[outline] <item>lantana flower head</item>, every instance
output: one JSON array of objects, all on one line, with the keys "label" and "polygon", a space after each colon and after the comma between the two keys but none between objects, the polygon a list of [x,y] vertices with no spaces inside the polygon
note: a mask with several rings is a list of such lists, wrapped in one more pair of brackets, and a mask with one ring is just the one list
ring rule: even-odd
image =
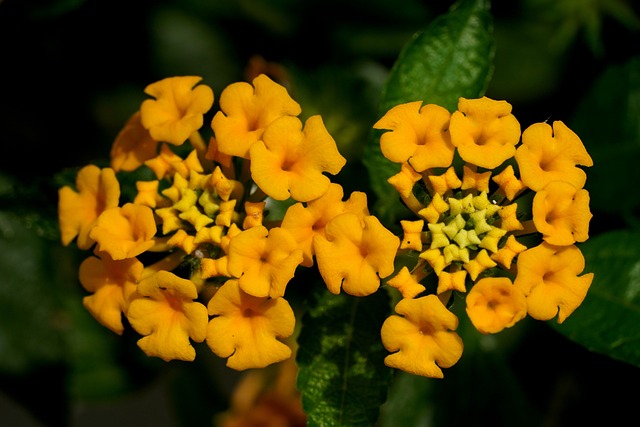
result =
[{"label": "lantana flower head", "polygon": [[234,83],[228,86],[221,92],[219,101],[221,110],[215,114],[211,123],[217,142],[219,151],[228,155],[249,158],[249,150],[253,144],[261,140],[264,131],[276,118],[291,116],[298,116],[301,112],[301,106],[292,99],[285,88],[275,82],[262,73],[253,80],[253,86],[245,82]]},{"label": "lantana flower head", "polygon": [[[431,122],[415,114],[416,102],[393,107],[380,121],[389,132],[382,134],[380,141],[382,152],[390,161],[403,162],[400,172],[387,180],[416,218],[401,220],[403,237],[399,252],[399,272],[386,282],[402,294],[395,311],[405,310],[409,302],[431,296],[445,303],[438,310],[445,310],[464,294],[465,313],[480,333],[493,334],[512,327],[526,316],[547,320],[557,315],[560,323],[582,303],[593,274],[579,275],[585,267],[580,250],[574,244],[588,240],[589,223],[592,217],[589,207],[589,192],[583,188],[586,175],[580,166],[590,166],[592,162],[579,138],[561,122],[554,122],[553,133],[546,123],[532,124],[521,136],[519,122],[513,114],[510,103],[483,97],[476,99],[460,98],[457,110],[451,114],[449,123]],[[407,129],[420,129],[420,134],[432,134],[447,128],[455,151],[450,161],[425,170],[417,169],[409,154],[402,151],[403,145],[415,138]],[[427,376],[442,376],[441,371],[419,354],[400,351],[384,361],[390,366]],[[412,338],[390,338],[389,326],[385,323],[382,340],[391,352],[410,345]],[[434,348],[420,350],[430,355],[438,349],[438,344],[430,343]],[[404,129],[404,141],[397,140],[400,129]],[[400,321],[392,316],[389,320],[393,326]],[[388,147],[390,141],[396,141],[394,147]],[[435,281],[438,286],[425,286]]]},{"label": "lantana flower head", "polygon": [[62,187],[59,192],[58,212],[62,243],[66,246],[77,237],[77,246],[81,249],[89,249],[96,241],[89,235],[95,225],[98,218],[104,211],[119,206],[120,186],[113,169],[109,168],[102,169],[93,165],[89,165],[82,168],[76,176],[76,183],[77,191],[68,186]]},{"label": "lantana flower head", "polygon": [[327,190],[331,182],[324,172],[334,175],[338,174],[346,163],[346,159],[339,153],[335,142],[326,129],[320,116],[316,115],[308,118],[303,128],[300,120],[295,117],[282,117],[271,123],[262,136],[262,140],[255,143],[250,147],[251,174],[254,181],[266,194],[276,200],[285,200],[289,198],[302,202],[307,202],[322,196]]},{"label": "lantana flower head", "polygon": [[182,145],[191,135],[203,126],[203,116],[212,106],[214,99],[213,90],[208,86],[203,84],[197,85],[203,78],[196,76],[178,76],[164,79],[149,85],[145,89],[145,93],[155,98],[143,101],[140,108],[142,124],[156,141],[166,142],[173,145]]},{"label": "lantana flower head", "polygon": [[[222,93],[219,111],[210,125],[215,134],[206,139],[202,134],[203,117],[213,105],[213,92],[196,76],[181,76],[160,80],[144,89],[153,99],[145,99],[114,140],[110,154],[112,168],[84,167],[77,173],[75,189],[68,185],[60,189],[59,216],[62,244],[67,245],[77,237],[79,249],[94,249],[94,254],[80,265],[80,280],[86,291],[85,307],[101,324],[118,334],[124,333],[123,314],[136,332],[143,336],[137,344],[148,356],[171,360],[195,360],[193,343],[203,342],[208,334],[209,349],[227,359],[233,370],[263,367],[291,357],[290,347],[279,340],[292,335],[296,317],[284,296],[287,285],[294,277],[306,254],[312,267],[312,236],[322,233],[330,219],[347,211],[356,215],[359,221],[369,214],[364,193],[355,192],[344,202],[342,188],[323,174],[337,174],[345,163],[319,115],[310,117],[304,127],[297,116],[302,111],[284,87],[262,74],[249,83],[231,84]],[[275,198],[297,200],[300,212],[272,217],[270,207]],[[152,172],[156,179],[139,180]],[[239,323],[243,334],[236,334]],[[275,157],[283,162],[269,162]]]}]

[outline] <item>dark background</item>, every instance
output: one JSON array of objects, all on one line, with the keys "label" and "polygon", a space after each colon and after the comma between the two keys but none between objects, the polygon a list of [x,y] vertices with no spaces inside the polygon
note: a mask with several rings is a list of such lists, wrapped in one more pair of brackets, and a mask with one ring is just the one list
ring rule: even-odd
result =
[{"label": "dark background", "polygon": [[[234,2],[162,1],[4,0],[0,2],[0,174],[4,180],[0,208],[11,211],[38,210],[41,220],[55,221],[58,173],[93,162],[105,162],[117,131],[144,98],[143,89],[148,84],[171,75],[190,74],[201,75],[217,96],[227,84],[247,78],[246,68],[254,54],[285,67],[290,74],[292,95],[309,111],[320,112],[357,169],[359,148],[347,135],[363,135],[376,119],[376,101],[384,76],[411,35],[449,8],[451,2],[327,0],[307,2],[252,0]],[[35,325],[18,323],[5,325],[0,341],[0,424],[6,426],[188,425],[184,413],[202,412],[194,418],[206,425],[212,414],[227,407],[229,384],[211,384],[199,369],[219,369],[232,381],[235,377],[216,361],[205,368],[198,364],[174,364],[171,368],[139,357],[134,336],[115,339],[98,327],[92,334],[99,334],[122,368],[123,384],[100,394],[101,381],[86,380],[99,389],[74,390],[69,379],[78,369],[70,362],[64,335],[71,330],[40,324],[47,333],[62,335],[41,353],[37,343],[18,354],[6,338],[12,330],[18,341],[27,340]],[[637,1],[633,13],[612,14],[602,7],[599,31],[591,32],[579,7],[563,14],[548,1],[493,2],[496,42],[495,74],[486,96],[508,100],[522,124],[551,118],[569,121],[583,100],[586,89],[607,69],[640,54]],[[635,419],[640,371],[635,367],[586,350],[542,324],[532,323],[505,361],[539,415],[539,425],[556,426]],[[491,416],[491,408],[457,402],[455,392],[442,392],[451,408],[449,421],[441,425],[484,424]],[[185,385],[211,401],[207,407],[184,401],[176,410],[176,390]],[[608,212],[596,213],[591,224],[592,233],[620,227],[619,218]],[[449,370],[462,388],[476,386],[463,382],[471,361]],[[58,292],[73,296],[77,311],[81,297],[78,283],[64,283]],[[27,295],[59,302],[53,282],[48,288]],[[55,231],[43,226],[44,238],[55,248]],[[73,263],[77,254],[66,251],[66,262]],[[83,363],[91,364],[91,350],[84,353]],[[33,317],[22,309],[20,316]]]}]

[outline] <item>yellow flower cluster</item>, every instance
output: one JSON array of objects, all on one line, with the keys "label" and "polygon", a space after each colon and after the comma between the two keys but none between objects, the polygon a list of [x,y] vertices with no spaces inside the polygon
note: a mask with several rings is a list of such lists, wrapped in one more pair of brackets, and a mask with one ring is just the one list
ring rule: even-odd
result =
[{"label": "yellow flower cluster", "polygon": [[[590,219],[589,194],[585,189],[586,175],[581,166],[592,166],[592,160],[578,136],[561,121],[534,124],[522,131],[509,103],[483,97],[478,99],[460,99],[457,110],[451,114],[441,106],[412,102],[392,107],[373,127],[384,131],[379,139],[382,155],[401,166],[400,172],[387,180],[416,218],[401,221],[404,234],[398,255],[411,260],[386,282],[401,294],[393,315],[385,320],[381,332],[383,344],[390,353],[385,359],[386,365],[414,374],[437,378],[444,377],[441,369],[453,366],[463,354],[463,342],[457,333],[458,317],[449,309],[456,295],[466,294],[466,314],[480,333],[496,333],[515,324],[527,315],[539,320],[557,319],[561,323],[581,304],[593,279],[593,273],[583,274],[585,260],[576,243],[587,240]],[[433,290],[426,285],[432,277]]]},{"label": "yellow flower cluster", "polygon": [[[141,337],[137,344],[148,355],[168,360],[194,360],[196,353],[191,342],[203,342],[235,370],[264,367],[291,357],[292,348],[283,341],[294,334],[295,314],[284,295],[298,268],[316,265],[330,292],[369,295],[379,288],[381,279],[392,274],[400,240],[368,212],[366,193],[355,191],[344,201],[343,189],[326,175],[337,175],[346,163],[319,115],[301,122],[301,108],[284,87],[262,74],[251,83],[239,82],[227,86],[220,94],[219,108],[206,128],[204,118],[214,104],[214,91],[196,76],[169,77],[145,87],[146,98],[113,141],[109,167],[86,165],[77,172],[75,186],[63,186],[59,191],[58,213],[62,244],[69,245],[74,239],[79,249],[94,251],[79,267],[79,280],[88,293],[83,299],[84,306],[103,325],[119,335],[124,331],[123,315]],[[269,218],[269,206],[283,200],[290,206],[282,218]],[[135,197],[120,187],[131,181],[131,176],[150,176],[156,178],[135,181]],[[133,174],[146,169],[147,174]]]},{"label": "yellow flower cluster", "polygon": [[[385,365],[419,375],[439,378],[462,357],[463,343],[456,331],[459,319],[452,309],[455,298],[464,295],[465,312],[480,334],[497,333],[529,315],[534,319],[563,321],[582,303],[594,274],[584,273],[585,259],[576,244],[587,240],[591,216],[584,167],[593,164],[579,137],[560,121],[534,124],[522,130],[507,101],[461,98],[455,113],[436,105],[412,102],[392,107],[373,127],[381,131],[380,148],[384,157],[400,165],[400,171],[388,180],[415,217],[401,220],[402,239],[390,232],[369,212],[366,193],[354,190],[345,201],[344,189],[327,175],[337,175],[347,163],[318,114],[301,121],[302,109],[284,87],[262,74],[250,83],[237,81],[220,93],[219,106],[207,127],[204,118],[214,104],[214,91],[196,76],[170,77],[145,87],[146,98],[113,141],[108,168],[89,164],[77,170],[75,186],[60,187],[58,211],[62,243],[94,252],[79,265],[79,280],[87,292],[82,304],[101,324],[120,335],[124,330],[123,316],[141,337],[137,344],[148,356],[191,361],[197,356],[192,342],[203,342],[232,369],[260,368],[291,358],[296,316],[285,295],[299,268],[316,266],[329,292],[365,296],[376,293],[382,284],[398,291],[395,312],[383,322],[381,333],[382,345],[389,351]],[[281,201],[287,210],[279,217],[271,217],[270,208]],[[122,185],[130,185],[135,175],[135,191],[123,191]]]}]

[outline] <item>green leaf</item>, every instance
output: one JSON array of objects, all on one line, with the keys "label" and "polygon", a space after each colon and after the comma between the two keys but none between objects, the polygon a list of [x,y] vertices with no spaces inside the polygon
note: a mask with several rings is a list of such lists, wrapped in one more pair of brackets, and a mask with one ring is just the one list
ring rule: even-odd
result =
[{"label": "green leaf", "polygon": [[553,321],[549,322],[550,326],[568,338],[588,349],[640,367],[640,290],[640,233],[622,230],[602,234],[585,242],[581,247],[586,259],[585,272],[594,272],[594,279],[585,299],[579,308],[560,325]]},{"label": "green leaf", "polygon": [[640,193],[631,191],[625,183],[635,183],[640,181],[640,170],[637,166],[637,160],[640,156],[640,74],[640,57],[636,56],[623,64],[611,66],[605,70],[582,100],[574,118],[571,123],[571,128],[579,135],[594,161],[594,166],[587,169],[588,179],[585,187],[590,193],[592,209],[613,213],[631,211],[640,206]]},{"label": "green leaf", "polygon": [[435,408],[434,407],[436,381],[435,379],[409,374],[399,370],[394,373],[393,384],[389,391],[389,398],[381,408],[380,427],[389,427],[398,426],[409,427],[430,425],[433,421]]},{"label": "green leaf", "polygon": [[[414,35],[413,39],[405,46],[393,66],[384,89],[379,111],[380,117],[393,106],[417,100],[440,105],[452,111],[456,110],[459,97],[473,98],[480,97],[487,88],[492,72],[492,62],[494,55],[493,24],[488,0],[461,0],[454,4],[449,11],[433,20],[426,29]],[[368,169],[372,188],[378,198],[374,210],[383,223],[390,223],[408,211],[402,206],[394,189],[387,183],[387,179],[400,170],[400,165],[392,163],[382,156],[379,145],[380,131],[375,131],[365,150],[364,162]]]},{"label": "green leaf", "polygon": [[29,371],[35,364],[60,363],[64,356],[64,342],[63,335],[66,331],[67,321],[66,313],[61,308],[59,283],[55,279],[57,270],[67,262],[64,251],[54,250],[51,244],[39,236],[37,230],[26,225],[31,222],[42,228],[44,219],[33,213],[16,213],[0,209],[0,251],[3,255],[0,259],[0,308],[0,371],[12,373],[23,373]]},{"label": "green leaf", "polygon": [[302,394],[303,406],[308,418],[308,426],[370,426],[374,424],[378,416],[380,406],[386,398],[386,393],[391,377],[391,370],[384,365],[385,351],[381,343],[380,330],[383,320],[379,314],[389,312],[389,303],[387,293],[381,291],[366,297],[354,297],[343,293],[336,295],[329,293],[326,287],[318,286],[309,303],[309,308],[303,317],[297,356],[297,362],[299,367],[298,386]]}]

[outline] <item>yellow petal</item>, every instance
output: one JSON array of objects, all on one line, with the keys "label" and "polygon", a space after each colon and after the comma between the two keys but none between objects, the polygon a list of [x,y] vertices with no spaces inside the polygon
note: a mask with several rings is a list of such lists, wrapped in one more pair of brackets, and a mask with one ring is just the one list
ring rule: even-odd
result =
[{"label": "yellow petal", "polygon": [[347,293],[356,296],[363,296],[371,294],[377,290],[380,284],[380,278],[385,278],[394,272],[394,259],[400,242],[398,237],[385,228],[375,216],[366,216],[362,222],[356,214],[344,213],[337,216],[328,223],[325,229],[325,236],[314,236],[314,246],[319,270],[330,292],[338,294],[341,288]]},{"label": "yellow petal", "polygon": [[496,168],[516,153],[515,145],[520,141],[520,124],[511,112],[512,107],[508,102],[495,100],[485,97],[477,99],[460,98],[457,111],[452,114],[450,125],[451,141],[464,161],[488,169]]},{"label": "yellow petal", "polygon": [[128,203],[123,206],[106,210],[98,218],[95,226],[89,236],[97,242],[99,251],[107,251],[114,260],[136,257],[150,248],[156,243],[153,238],[156,233],[156,225],[152,209],[146,206]]},{"label": "yellow petal", "polygon": [[477,330],[483,334],[496,333],[512,326],[527,315],[527,302],[522,290],[512,284],[511,280],[505,277],[488,277],[477,281],[466,296],[466,311],[471,321]]},{"label": "yellow petal", "polygon": [[100,169],[92,164],[81,168],[76,177],[77,192],[70,187],[64,186],[59,190],[58,215],[62,244],[66,246],[77,237],[77,244],[79,248],[85,250],[90,248],[96,241],[89,235],[96,223],[97,219],[104,211],[118,206],[120,194],[120,186],[113,169],[109,168]]},{"label": "yellow petal", "polygon": [[289,337],[294,332],[295,320],[294,313],[287,301],[281,298],[255,297],[245,293],[240,288],[237,280],[229,280],[219,289],[209,302],[208,306],[209,314],[215,316],[210,320],[207,330],[206,342],[213,352],[220,357],[227,358],[227,366],[236,370],[243,370],[253,368],[262,368],[289,358],[292,353],[290,347],[278,340]]},{"label": "yellow petal", "polygon": [[279,227],[275,227],[269,230],[263,226],[256,226],[243,231],[230,241],[227,267],[229,272],[235,277],[239,278],[239,285],[241,289],[251,295],[258,297],[270,296],[274,298],[283,296],[288,282],[293,278],[296,268],[302,261],[302,250],[298,248],[293,236],[286,230]]},{"label": "yellow petal", "polygon": [[567,182],[553,181],[536,193],[533,202],[533,220],[537,230],[543,235],[543,239],[550,244],[566,246],[578,242],[585,242],[588,238],[589,223],[592,217],[589,205],[589,194],[587,190],[579,189]]},{"label": "yellow petal", "polygon": [[428,104],[423,106],[421,101],[398,105],[393,107],[372,127],[376,129],[386,129],[391,131],[382,134],[380,140],[380,147],[383,155],[388,159],[397,163],[403,163],[408,162],[418,172],[437,167],[448,167],[452,162],[455,149],[450,140],[448,129],[450,114],[445,108],[434,104]]},{"label": "yellow petal", "polygon": [[83,298],[83,306],[104,326],[118,334],[122,334],[124,330],[122,315],[127,310],[131,296],[136,291],[136,285],[142,274],[144,265],[135,258],[115,261],[106,253],[99,253],[99,257],[89,257],[82,262],[79,269],[79,279],[84,289],[92,294]]},{"label": "yellow petal", "polygon": [[553,121],[553,129],[548,123],[537,123],[532,125],[523,132],[522,139],[522,144],[518,149],[515,157],[519,167],[522,181],[535,191],[539,191],[552,181],[566,181],[578,188],[582,188],[586,181],[586,173],[579,166],[592,166],[593,162],[579,137],[561,121]]},{"label": "yellow petal", "polygon": [[381,337],[384,348],[393,353],[385,357],[385,365],[402,370],[411,374],[441,379],[444,375],[441,369],[453,366],[460,359],[463,349],[462,339],[454,332],[458,325],[458,318],[445,307],[436,295],[430,295],[415,299],[402,299],[396,306],[395,311],[400,315],[393,315],[386,319],[381,329]]},{"label": "yellow petal", "polygon": [[168,271],[162,270],[140,281],[137,289],[139,296],[131,301],[127,314],[128,319],[134,329],[145,336],[138,341],[139,347],[149,356],[159,357],[166,361],[175,359],[179,360],[192,361],[195,357],[195,350],[190,343],[190,339],[196,342],[205,341],[208,318],[207,307],[194,300],[198,296],[196,286],[192,281],[181,278]]},{"label": "yellow petal", "polygon": [[282,117],[273,122],[265,131],[261,141],[255,143],[250,149],[251,167],[251,175],[258,186],[268,195],[278,200],[285,200],[291,197],[297,201],[306,202],[322,196],[327,190],[331,181],[324,173],[336,175],[346,163],[346,159],[339,153],[335,142],[326,129],[319,114],[308,118],[303,129],[300,120],[294,117]]},{"label": "yellow petal", "polygon": [[249,149],[256,142],[262,139],[263,131],[277,118],[285,116],[298,116],[301,112],[300,105],[290,97],[285,87],[275,82],[262,73],[253,80],[253,86],[245,82],[237,82],[226,87],[221,93],[219,102],[221,110],[214,115],[211,125],[218,145],[218,151],[227,155],[249,158]]},{"label": "yellow petal", "polygon": [[132,171],[143,165],[145,161],[152,159],[156,156],[159,143],[151,137],[148,130],[143,127],[141,121],[141,114],[138,110],[129,119],[123,128],[116,137],[110,151],[110,165],[116,172],[121,171]]},{"label": "yellow petal", "polygon": [[579,276],[585,268],[585,261],[580,249],[574,245],[559,247],[544,243],[519,254],[517,264],[518,274],[513,284],[520,288],[527,298],[528,312],[531,317],[540,320],[549,320],[558,315],[558,323],[562,323],[574,310],[578,308],[584,299],[593,279],[593,273],[589,273]]},{"label": "yellow petal", "polygon": [[395,288],[399,290],[403,298],[413,298],[426,289],[424,286],[419,283],[406,266],[403,266],[397,275],[387,281],[388,285]]},{"label": "yellow petal", "polygon": [[196,85],[203,78],[195,76],[178,76],[164,79],[149,85],[145,88],[145,92],[156,99],[143,100],[140,108],[142,124],[156,141],[161,141],[176,145],[182,145],[191,135],[203,126],[203,116],[212,106],[214,99],[213,91],[206,85]]}]

